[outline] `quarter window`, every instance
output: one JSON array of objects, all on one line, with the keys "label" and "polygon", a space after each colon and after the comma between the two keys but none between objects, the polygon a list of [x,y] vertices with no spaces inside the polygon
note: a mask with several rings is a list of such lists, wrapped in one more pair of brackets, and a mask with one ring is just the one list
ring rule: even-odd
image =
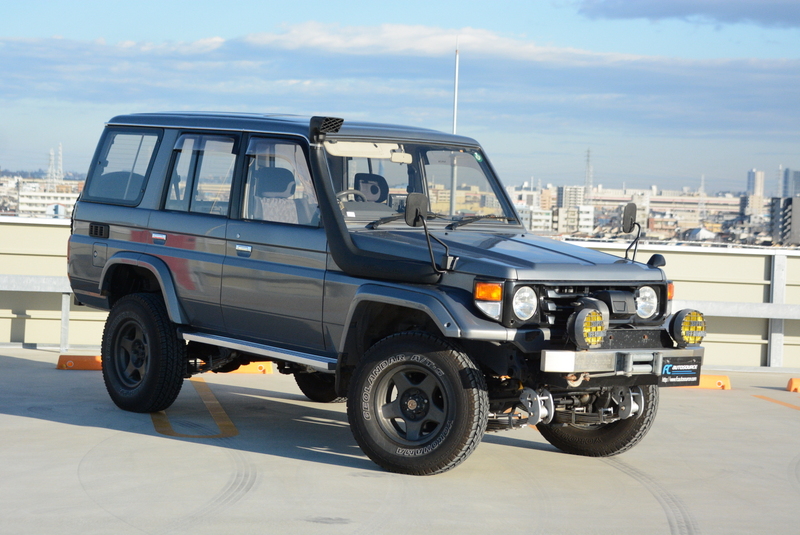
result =
[{"label": "quarter window", "polygon": [[99,158],[87,185],[85,198],[103,200],[119,204],[133,205],[138,204],[146,184],[146,179],[152,162],[159,137],[157,133],[136,133],[130,132],[110,132],[106,137]]}]

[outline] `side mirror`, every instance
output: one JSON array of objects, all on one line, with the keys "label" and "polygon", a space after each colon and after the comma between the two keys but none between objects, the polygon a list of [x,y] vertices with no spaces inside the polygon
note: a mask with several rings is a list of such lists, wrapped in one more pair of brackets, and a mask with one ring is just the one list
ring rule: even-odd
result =
[{"label": "side mirror", "polygon": [[661,267],[666,266],[666,260],[663,255],[659,254],[653,254],[649,260],[648,259],[647,265],[654,267]]},{"label": "side mirror", "polygon": [[622,232],[625,234],[629,234],[633,231],[635,223],[636,217],[637,207],[635,203],[628,203],[625,207],[623,212],[622,223]]},{"label": "side mirror", "polygon": [[427,216],[429,209],[428,198],[424,193],[413,192],[408,194],[405,204],[405,220],[407,225],[413,227],[423,226],[423,219]]}]

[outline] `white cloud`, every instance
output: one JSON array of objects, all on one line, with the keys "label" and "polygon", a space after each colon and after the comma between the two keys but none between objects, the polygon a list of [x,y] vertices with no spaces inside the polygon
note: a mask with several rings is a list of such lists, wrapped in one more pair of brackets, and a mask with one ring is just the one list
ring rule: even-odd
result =
[{"label": "white cloud", "polygon": [[[721,145],[726,141],[787,144],[800,142],[796,127],[800,122],[800,60],[694,60],[598,53],[540,45],[530,40],[467,27],[457,31],[425,26],[384,25],[373,27],[352,27],[309,23],[234,39],[210,38],[188,43],[128,42],[113,44],[57,39],[0,39],[0,102],[17,110],[0,124],[0,138],[13,139],[12,131],[32,127],[20,120],[31,102],[50,102],[49,111],[63,109],[63,121],[74,119],[76,109],[114,110],[108,114],[175,109],[290,112],[303,114],[336,113],[348,118],[404,123],[449,130],[452,122],[453,55],[457,36],[461,53],[459,132],[476,135],[523,168],[529,139],[535,135],[541,151],[564,153],[567,146],[604,143],[609,147],[618,139],[654,140],[671,139],[686,146],[687,155],[696,149],[698,139],[713,139]],[[750,161],[745,168],[761,165]],[[556,139],[565,146],[553,147]],[[51,119],[59,122],[57,110]]]},{"label": "white cloud", "polygon": [[246,43],[261,47],[272,47],[288,50],[315,50],[324,53],[363,55],[387,54],[438,57],[453,55],[457,44],[460,50],[485,58],[499,56],[511,59],[534,61],[567,62],[571,64],[585,64],[600,61],[628,61],[640,58],[634,55],[594,52],[576,49],[542,46],[527,40],[502,36],[490,31],[468,27],[454,30],[425,26],[398,25],[386,24],[374,27],[357,27],[310,22],[287,27],[285,32],[276,34],[268,33],[252,34],[243,39]]}]

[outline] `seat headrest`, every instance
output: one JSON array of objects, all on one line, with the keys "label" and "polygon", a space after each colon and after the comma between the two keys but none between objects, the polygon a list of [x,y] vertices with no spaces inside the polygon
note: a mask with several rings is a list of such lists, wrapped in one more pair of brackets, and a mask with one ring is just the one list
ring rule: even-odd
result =
[{"label": "seat headrest", "polygon": [[292,171],[286,168],[268,167],[262,167],[252,172],[252,179],[254,183],[254,187],[255,195],[261,197],[282,198],[286,198],[290,197],[294,194],[296,185]]},{"label": "seat headrest", "polygon": [[389,189],[386,179],[380,175],[368,173],[356,173],[354,179],[354,187],[365,195],[366,200],[371,202],[382,203],[388,198]]}]

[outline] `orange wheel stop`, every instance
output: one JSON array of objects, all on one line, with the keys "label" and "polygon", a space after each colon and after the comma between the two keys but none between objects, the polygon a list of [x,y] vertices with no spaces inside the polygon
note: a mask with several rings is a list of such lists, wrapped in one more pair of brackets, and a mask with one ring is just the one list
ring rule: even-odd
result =
[{"label": "orange wheel stop", "polygon": [[791,378],[787,386],[787,390],[791,392],[800,392],[800,378]]},{"label": "orange wheel stop", "polygon": [[102,369],[100,356],[90,355],[60,355],[57,365],[57,369],[66,370],[93,370],[97,371]]},{"label": "orange wheel stop", "polygon": [[240,366],[237,370],[228,373],[270,374],[274,373],[273,372],[273,366],[272,362],[254,362],[249,364]]},{"label": "orange wheel stop", "polygon": [[699,385],[695,386],[688,386],[682,388],[697,388],[710,389],[731,390],[731,385],[730,380],[728,376],[720,375],[702,375],[701,373]]}]

